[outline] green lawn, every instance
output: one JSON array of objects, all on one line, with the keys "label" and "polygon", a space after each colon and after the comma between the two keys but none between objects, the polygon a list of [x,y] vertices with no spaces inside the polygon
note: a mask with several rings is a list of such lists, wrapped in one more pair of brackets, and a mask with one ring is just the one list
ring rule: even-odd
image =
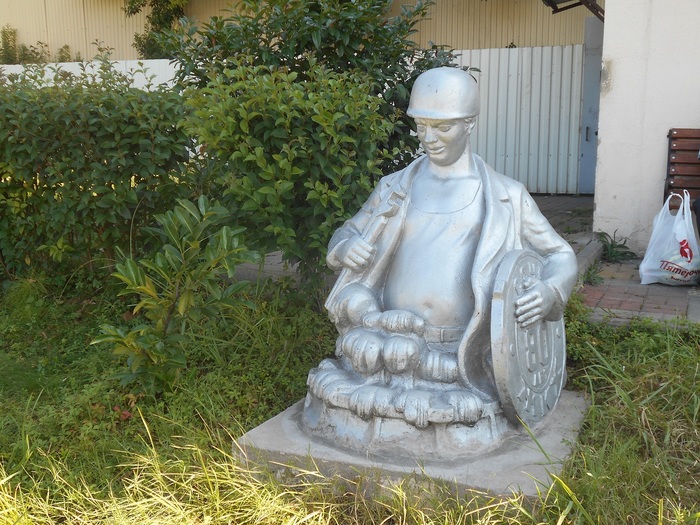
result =
[{"label": "green lawn", "polygon": [[131,324],[129,302],[108,289],[63,296],[38,280],[15,284],[3,293],[0,304],[0,392],[5,406],[0,418],[0,524],[99,523],[129,524],[282,523],[482,523],[560,523],[643,524],[700,523],[700,326],[669,327],[642,321],[620,329],[590,324],[577,297],[568,308],[569,387],[587,392],[591,406],[574,454],[560,478],[533,503],[516,494],[503,501],[476,494],[458,499],[440,487],[410,479],[371,494],[363,489],[363,479],[332,480],[310,471],[282,480],[250,468],[231,455],[231,440],[303,397],[307,370],[334,350],[334,330],[323,314],[313,310],[314,302],[285,283],[260,285],[248,296],[256,308],[243,305],[195,326],[185,343],[188,365],[175,388],[154,398],[133,394],[112,377],[125,366],[106,346],[90,346],[103,323]]}]

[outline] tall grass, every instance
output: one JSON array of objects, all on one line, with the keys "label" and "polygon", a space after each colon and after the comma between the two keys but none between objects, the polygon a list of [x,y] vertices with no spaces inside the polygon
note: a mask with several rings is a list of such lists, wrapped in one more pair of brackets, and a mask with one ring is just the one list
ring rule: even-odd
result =
[{"label": "tall grass", "polygon": [[571,488],[584,500],[589,513],[603,517],[603,523],[696,523],[700,518],[700,380],[700,327],[693,325],[673,327],[638,321],[611,334],[606,341],[586,341],[589,362],[583,365],[581,380],[588,382],[592,405],[585,422],[576,456],[570,463]]},{"label": "tall grass", "polygon": [[0,374],[0,393],[5,401],[0,417],[0,524],[94,523],[99,524],[387,524],[700,524],[700,326],[671,326],[639,321],[621,328],[589,323],[575,298],[568,312],[570,387],[585,391],[591,404],[572,457],[535,499],[516,494],[500,498],[474,492],[456,495],[447,487],[415,476],[394,482],[380,478],[379,487],[362,474],[350,480],[324,476],[315,470],[286,469],[287,475],[274,474],[230,451],[235,438],[304,395],[306,372],[334,347],[334,331],[326,319],[300,294],[283,284],[266,284],[251,297],[257,308],[240,308],[228,318],[203,322],[193,334],[187,362],[192,363],[175,390],[152,400],[132,395],[109,378],[122,364],[88,344],[105,318],[121,315],[129,306],[112,297],[35,302],[35,313],[22,306],[18,316],[7,303],[0,303],[0,366],[10,374]]},{"label": "tall grass", "polygon": [[33,487],[22,489],[15,488],[0,467],[0,522],[40,525],[58,523],[123,524],[270,524],[396,524],[401,523],[430,524],[495,524],[548,523],[538,518],[530,503],[517,493],[508,498],[493,498],[477,492],[457,498],[445,487],[411,479],[399,483],[385,482],[384,486],[367,491],[362,476],[352,480],[328,478],[315,471],[295,471],[295,475],[281,482],[262,470],[257,470],[221,450],[203,450],[189,446],[180,459],[165,458],[154,448],[143,454],[132,454],[126,466],[131,473],[120,492],[96,490],[88,484],[71,482],[61,474],[70,468],[61,462],[50,461],[49,472],[53,488],[50,494]]}]

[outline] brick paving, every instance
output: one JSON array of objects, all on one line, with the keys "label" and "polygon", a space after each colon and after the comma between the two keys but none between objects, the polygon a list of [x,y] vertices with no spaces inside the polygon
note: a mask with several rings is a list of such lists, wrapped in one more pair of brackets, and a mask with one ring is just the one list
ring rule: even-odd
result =
[{"label": "brick paving", "polygon": [[659,320],[671,320],[689,316],[689,306],[693,298],[693,292],[698,288],[683,286],[671,286],[660,284],[642,285],[639,276],[640,258],[616,263],[599,263],[600,270],[597,275],[602,281],[596,285],[586,284],[581,289],[585,304],[594,309],[596,319],[607,319],[611,322],[620,323],[632,317],[652,317]]},{"label": "brick paving", "polygon": [[586,298],[585,303],[592,307],[638,311],[643,311],[647,309],[652,309],[660,313],[679,314],[679,308],[687,306],[687,291],[681,287],[676,288],[657,284],[653,285],[646,285],[638,284],[635,278],[620,278],[610,271],[610,267],[625,266],[621,264],[612,264],[606,263],[600,277],[604,272],[609,274],[600,285],[585,285],[583,289]]},{"label": "brick paving", "polygon": [[579,256],[579,272],[582,277],[589,266],[596,265],[599,271],[593,272],[601,281],[596,284],[583,284],[580,289],[586,305],[593,309],[592,319],[613,324],[622,324],[635,317],[650,317],[658,320],[669,321],[685,318],[695,322],[700,322],[700,287],[672,286],[659,284],[641,285],[639,274],[640,259],[632,259],[615,263],[599,261],[601,250],[593,248],[598,242],[592,233],[593,197],[563,196],[535,196],[535,200],[543,213],[558,232],[568,240]]}]

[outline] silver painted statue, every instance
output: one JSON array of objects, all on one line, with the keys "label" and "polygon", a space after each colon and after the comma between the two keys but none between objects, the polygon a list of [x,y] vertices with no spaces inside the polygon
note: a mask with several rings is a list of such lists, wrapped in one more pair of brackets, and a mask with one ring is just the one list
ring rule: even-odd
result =
[{"label": "silver painted statue", "polygon": [[523,422],[536,426],[554,407],[563,386],[565,350],[562,312],[576,279],[577,263],[571,247],[553,230],[521,183],[497,173],[472,151],[469,138],[480,110],[477,83],[469,73],[457,68],[436,68],[417,77],[407,113],[415,119],[418,137],[425,153],[405,169],[382,178],[362,209],[331,237],[327,259],[330,268],[342,271],[325,304],[339,332],[335,359],[327,359],[310,372],[302,423],[308,431],[337,445],[377,455],[445,459],[476,453],[492,447]]}]

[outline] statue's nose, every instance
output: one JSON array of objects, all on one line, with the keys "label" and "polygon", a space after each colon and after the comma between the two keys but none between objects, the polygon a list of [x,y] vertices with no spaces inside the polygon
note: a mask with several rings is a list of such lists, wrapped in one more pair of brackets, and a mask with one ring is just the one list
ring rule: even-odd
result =
[{"label": "statue's nose", "polygon": [[434,130],[428,127],[425,132],[424,134],[423,141],[427,143],[433,143],[437,141],[437,138],[435,132],[434,134]]}]

